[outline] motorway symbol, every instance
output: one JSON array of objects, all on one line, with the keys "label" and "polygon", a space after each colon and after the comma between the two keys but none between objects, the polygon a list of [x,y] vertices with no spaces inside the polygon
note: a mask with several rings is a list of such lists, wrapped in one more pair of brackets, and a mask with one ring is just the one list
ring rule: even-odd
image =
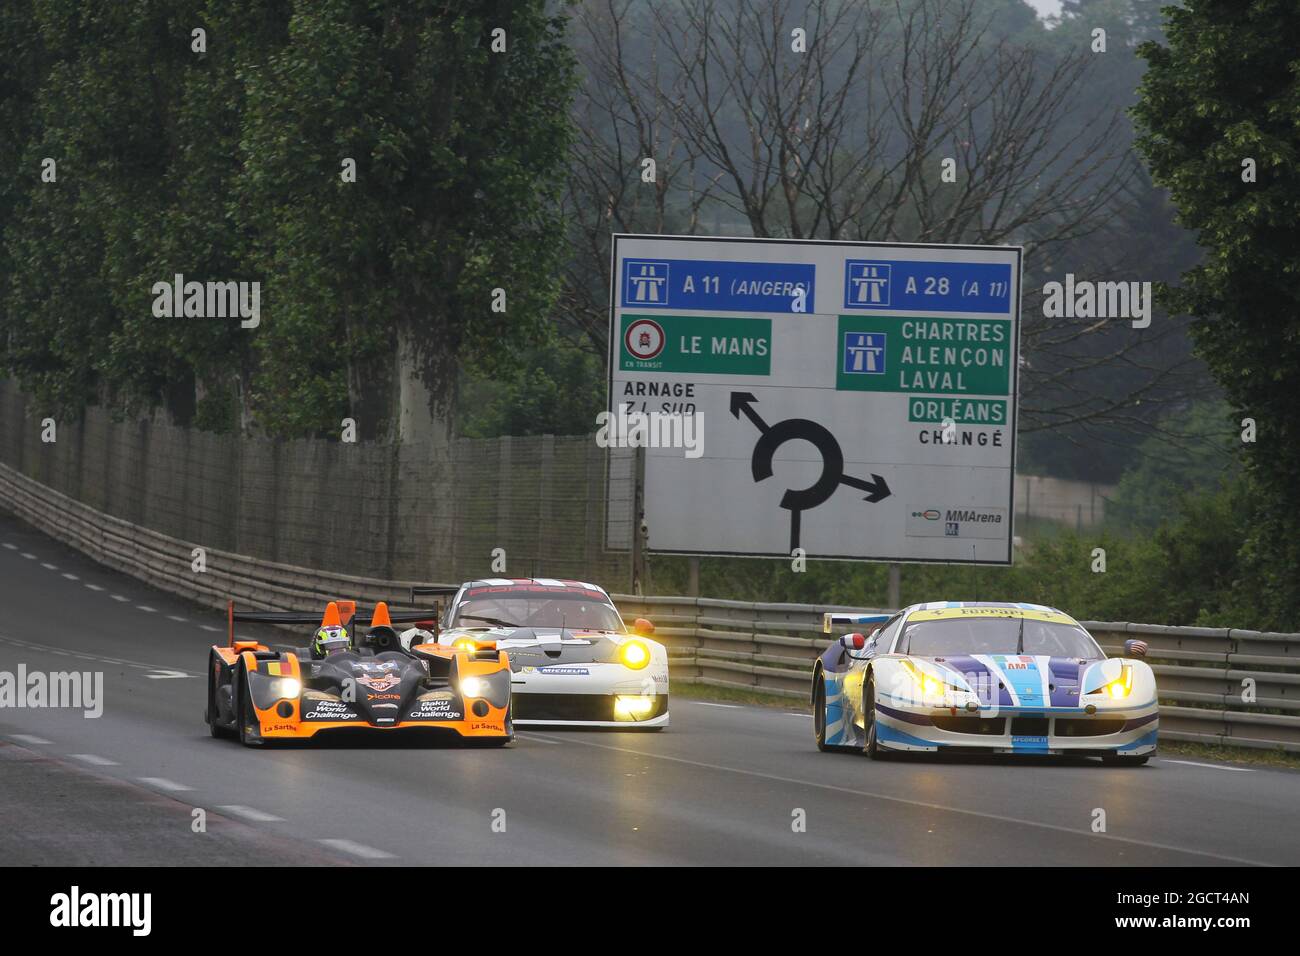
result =
[{"label": "motorway symbol", "polygon": [[730,411],[738,420],[742,412],[760,432],[751,459],[752,478],[756,483],[772,476],[774,455],[779,446],[791,440],[806,440],[817,448],[823,459],[823,472],[815,483],[804,489],[787,489],[779,506],[791,512],[790,551],[799,547],[801,513],[827,501],[841,484],[866,492],[865,501],[875,503],[889,496],[891,492],[884,478],[872,473],[872,481],[845,475],[843,453],[833,434],[819,423],[806,419],[786,419],[769,427],[753,407],[758,399],[750,392],[731,392]]}]

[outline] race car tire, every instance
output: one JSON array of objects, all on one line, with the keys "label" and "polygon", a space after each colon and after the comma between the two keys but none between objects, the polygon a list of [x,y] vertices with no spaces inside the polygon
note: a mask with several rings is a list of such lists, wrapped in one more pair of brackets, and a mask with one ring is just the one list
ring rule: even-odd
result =
[{"label": "race car tire", "polygon": [[1102,756],[1103,765],[1131,767],[1145,765],[1148,761],[1150,755],[1143,755],[1137,756],[1131,755],[1110,754]]},{"label": "race car tire", "polygon": [[863,702],[864,730],[866,741],[863,750],[867,757],[873,760],[878,760],[884,757],[883,748],[879,747],[876,730],[876,720],[874,682],[874,675],[869,674],[863,686]]},{"label": "race car tire", "polygon": [[[207,710],[205,716],[212,737],[222,739],[232,739],[236,735],[234,730],[222,726],[218,723],[220,711],[216,703],[215,692],[215,669],[213,665],[214,661],[210,660],[208,686]],[[210,659],[215,659],[215,655],[210,655]]]},{"label": "race car tire", "polygon": [[827,752],[833,749],[825,743],[826,729],[826,703],[825,680],[823,675],[819,668],[814,677],[813,698],[812,704],[814,725],[814,735],[817,748],[820,752]]}]

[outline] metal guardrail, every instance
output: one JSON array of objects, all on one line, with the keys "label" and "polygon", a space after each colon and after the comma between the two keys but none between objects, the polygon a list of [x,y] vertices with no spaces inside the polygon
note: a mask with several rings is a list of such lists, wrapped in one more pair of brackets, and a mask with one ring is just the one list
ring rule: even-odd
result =
[{"label": "metal guardrail", "polygon": [[[1161,735],[1169,739],[1300,752],[1300,634],[1086,621],[1085,625],[1109,653],[1117,653],[1126,637],[1139,636],[1149,644],[1148,657],[1157,675],[1161,698]],[[204,550],[205,571],[193,570],[195,543],[185,542],[107,515],[0,464],[0,503],[32,525],[107,566],[210,607],[224,608],[228,599],[250,608],[310,610],[337,596],[402,604],[409,600],[409,585],[426,583],[351,576],[265,561],[215,549]],[[672,673],[679,679],[797,699],[807,699],[813,661],[831,643],[821,628],[823,611],[874,613],[881,609],[731,601],[706,598],[613,595],[625,618],[646,617],[656,624],[656,637],[668,646]]]}]

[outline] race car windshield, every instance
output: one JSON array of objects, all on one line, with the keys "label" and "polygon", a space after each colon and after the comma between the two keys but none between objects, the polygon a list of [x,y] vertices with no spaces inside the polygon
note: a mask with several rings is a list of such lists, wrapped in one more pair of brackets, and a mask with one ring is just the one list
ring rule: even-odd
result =
[{"label": "race car windshield", "polygon": [[593,630],[619,632],[623,630],[619,616],[611,605],[580,594],[522,592],[497,592],[485,597],[465,600],[457,607],[452,625],[466,627],[487,625],[502,626],[507,622],[518,627],[565,628],[569,630]]},{"label": "race car windshield", "polygon": [[1010,617],[960,618],[921,621],[908,624],[898,645],[898,652],[921,657],[947,657],[974,654],[1004,654],[1045,655],[1070,658],[1099,659],[1105,656],[1090,636],[1078,625],[1023,618],[1023,637],[1020,630],[1022,619]]}]

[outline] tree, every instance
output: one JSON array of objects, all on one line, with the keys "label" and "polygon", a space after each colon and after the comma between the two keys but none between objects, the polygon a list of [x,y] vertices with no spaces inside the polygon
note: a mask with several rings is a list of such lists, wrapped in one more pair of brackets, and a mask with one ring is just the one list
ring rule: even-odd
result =
[{"label": "tree", "polygon": [[1207,254],[1204,263],[1184,273],[1180,286],[1161,290],[1168,308],[1196,316],[1192,329],[1195,346],[1240,419],[1252,418],[1257,426],[1257,440],[1240,446],[1254,493],[1253,519],[1242,548],[1262,600],[1274,624],[1300,622],[1300,514],[1295,505],[1300,483],[1300,287],[1296,280],[1300,230],[1300,100],[1297,95],[1296,50],[1300,48],[1300,8],[1288,0],[1257,0],[1248,6],[1223,0],[1188,0],[1184,8],[1166,9],[1167,46],[1148,42],[1139,49],[1149,66],[1134,113],[1143,131],[1138,141],[1156,182],[1169,189],[1183,225],[1195,230]]},{"label": "tree", "polygon": [[[575,43],[584,78],[574,108],[578,130],[566,207],[572,211],[574,254],[560,310],[560,320],[603,355],[608,321],[609,234],[618,230],[854,240],[1025,245],[1021,432],[1076,427],[1085,433],[1143,427],[1160,405],[1189,395],[1189,364],[1179,348],[1183,326],[1158,320],[1138,335],[1125,323],[1045,318],[1036,288],[1069,270],[1084,278],[1118,279],[1134,267],[1131,251],[1115,244],[1131,222],[1163,213],[1131,157],[1122,101],[1093,93],[1108,68],[1080,34],[1072,44],[1055,43],[1023,4],[954,0],[880,0],[876,2],[692,0],[644,7],[624,0],[587,0],[575,15]],[[642,183],[640,163],[648,156],[656,161],[657,180]],[[941,163],[953,160],[956,182],[941,181]],[[804,50],[797,52],[795,30],[804,30]]]}]

